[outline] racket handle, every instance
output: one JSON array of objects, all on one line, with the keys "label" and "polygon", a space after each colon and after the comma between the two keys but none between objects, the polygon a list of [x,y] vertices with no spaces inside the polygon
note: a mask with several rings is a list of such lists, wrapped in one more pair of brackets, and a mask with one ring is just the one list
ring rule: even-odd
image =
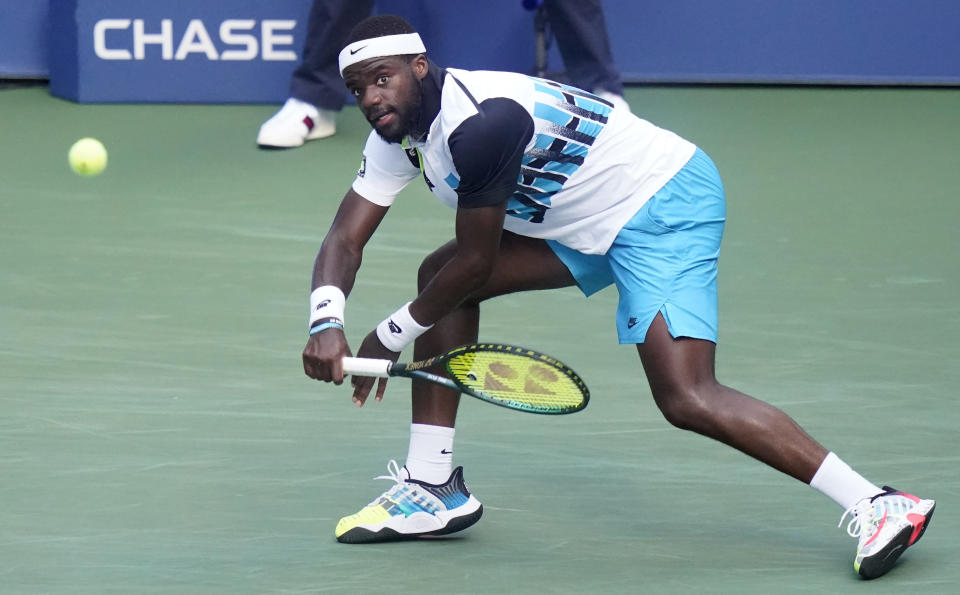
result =
[{"label": "racket handle", "polygon": [[349,357],[344,357],[342,361],[344,373],[358,376],[381,377],[389,377],[388,371],[393,362],[389,360]]}]

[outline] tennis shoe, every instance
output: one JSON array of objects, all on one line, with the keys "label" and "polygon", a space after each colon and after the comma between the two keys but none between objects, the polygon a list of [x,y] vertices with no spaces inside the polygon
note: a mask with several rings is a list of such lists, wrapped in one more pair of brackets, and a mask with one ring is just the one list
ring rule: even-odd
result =
[{"label": "tennis shoe", "polygon": [[394,485],[380,496],[358,512],[340,519],[335,529],[336,540],[343,543],[371,543],[443,535],[463,530],[480,520],[483,510],[482,504],[468,491],[463,479],[463,467],[457,467],[445,483],[437,485],[412,479],[406,467],[400,468],[393,459],[387,465],[389,475],[375,477],[394,481]]},{"label": "tennis shoe", "polygon": [[842,525],[848,515],[853,515],[847,526],[848,535],[859,538],[854,569],[864,579],[877,578],[889,571],[903,552],[918,541],[925,531],[934,512],[935,500],[927,500],[884,486],[884,491],[870,498],[862,500],[845,512],[838,526]]},{"label": "tennis shoe", "polygon": [[335,111],[327,110],[321,110],[309,103],[290,97],[277,113],[261,125],[257,138],[257,143],[261,148],[276,149],[300,147],[305,141],[332,136],[335,132]]}]

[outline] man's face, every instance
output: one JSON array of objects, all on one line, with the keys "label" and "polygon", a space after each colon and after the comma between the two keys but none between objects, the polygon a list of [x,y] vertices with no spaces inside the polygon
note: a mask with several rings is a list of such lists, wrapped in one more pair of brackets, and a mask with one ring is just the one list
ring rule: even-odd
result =
[{"label": "man's face", "polygon": [[391,143],[400,143],[410,132],[420,117],[421,97],[421,82],[427,71],[427,61],[421,56],[411,61],[399,56],[370,59],[350,66],[344,72],[344,82],[356,99],[359,107],[371,125],[384,140]]}]

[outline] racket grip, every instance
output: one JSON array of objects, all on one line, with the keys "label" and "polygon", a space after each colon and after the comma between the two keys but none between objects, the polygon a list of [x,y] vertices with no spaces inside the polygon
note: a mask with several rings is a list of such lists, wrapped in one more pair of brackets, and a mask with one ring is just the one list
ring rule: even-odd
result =
[{"label": "racket grip", "polygon": [[381,377],[389,377],[389,369],[393,362],[389,360],[349,357],[344,357],[342,361],[344,373],[358,376]]}]

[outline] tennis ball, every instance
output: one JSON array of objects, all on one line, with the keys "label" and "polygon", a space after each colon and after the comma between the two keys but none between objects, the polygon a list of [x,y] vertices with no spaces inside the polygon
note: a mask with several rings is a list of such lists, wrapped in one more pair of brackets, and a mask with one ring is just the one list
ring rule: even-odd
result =
[{"label": "tennis ball", "polygon": [[73,144],[69,150],[68,155],[68,161],[71,168],[74,172],[82,176],[95,176],[99,174],[106,168],[108,157],[107,152],[103,144],[97,139],[88,137],[80,139]]}]

